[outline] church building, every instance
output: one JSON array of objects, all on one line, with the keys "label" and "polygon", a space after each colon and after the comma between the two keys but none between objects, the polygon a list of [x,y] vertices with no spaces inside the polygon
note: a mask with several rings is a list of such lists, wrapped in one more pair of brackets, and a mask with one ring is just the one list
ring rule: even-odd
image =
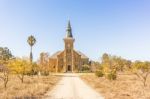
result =
[{"label": "church building", "polygon": [[54,72],[78,72],[82,70],[82,66],[84,65],[88,65],[89,63],[89,58],[81,52],[80,51],[76,51],[74,48],[74,44],[75,40],[73,37],[71,25],[69,20],[68,25],[66,31],[66,37],[63,39],[64,43],[64,49],[63,51],[59,51],[55,53],[51,56],[50,55],[49,62],[50,67],[52,67]]}]

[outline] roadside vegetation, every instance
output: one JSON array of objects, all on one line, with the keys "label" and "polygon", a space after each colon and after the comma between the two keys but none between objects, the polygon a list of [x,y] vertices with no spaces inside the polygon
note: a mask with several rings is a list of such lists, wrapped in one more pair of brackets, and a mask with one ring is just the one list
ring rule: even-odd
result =
[{"label": "roadside vegetation", "polygon": [[4,88],[3,82],[0,81],[0,99],[40,99],[44,98],[45,93],[51,90],[60,79],[60,77],[51,75],[47,76],[35,76],[35,75],[31,77],[32,76],[29,76],[25,75],[25,78],[23,83],[22,84],[16,75],[9,75],[9,81],[6,88]]},{"label": "roadside vegetation", "polygon": [[43,62],[43,60],[46,60],[46,57],[42,58],[44,59],[39,59],[39,61],[37,62],[33,62],[32,48],[34,45],[36,41],[37,40],[33,37],[35,36],[29,36],[28,40],[27,41],[31,48],[29,58],[25,57],[22,58],[13,56],[10,50],[6,47],[0,47],[0,99],[42,99],[46,92],[50,91],[55,84],[60,80],[60,77],[54,75],[50,75],[48,67],[48,63]]},{"label": "roadside vegetation", "polygon": [[85,82],[89,84],[93,87],[99,92],[107,99],[149,99],[150,97],[150,62],[148,61],[135,61],[133,62],[129,60],[127,60],[117,56],[112,56],[106,53],[104,53],[101,59],[101,62],[99,62],[99,66],[98,67],[95,71],[95,74],[87,75],[82,75],[81,77]]}]

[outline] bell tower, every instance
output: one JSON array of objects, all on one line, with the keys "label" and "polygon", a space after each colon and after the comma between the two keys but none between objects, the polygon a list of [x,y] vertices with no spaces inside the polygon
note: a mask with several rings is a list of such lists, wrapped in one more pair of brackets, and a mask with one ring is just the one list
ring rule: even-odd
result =
[{"label": "bell tower", "polygon": [[71,21],[68,21],[68,25],[66,31],[66,37],[64,39],[65,46],[64,55],[64,72],[73,72],[74,68],[74,43],[75,39],[73,38],[71,25],[70,22]]}]

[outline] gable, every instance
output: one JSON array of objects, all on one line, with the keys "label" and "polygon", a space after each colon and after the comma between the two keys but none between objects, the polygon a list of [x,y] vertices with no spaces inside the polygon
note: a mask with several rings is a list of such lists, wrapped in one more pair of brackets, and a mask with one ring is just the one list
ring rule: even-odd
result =
[{"label": "gable", "polygon": [[58,51],[51,56],[49,57],[52,59],[57,59],[57,56],[61,54],[63,51]]},{"label": "gable", "polygon": [[81,58],[83,58],[86,59],[84,58],[88,59],[88,57],[86,55],[79,51],[75,51],[80,55],[81,55]]}]

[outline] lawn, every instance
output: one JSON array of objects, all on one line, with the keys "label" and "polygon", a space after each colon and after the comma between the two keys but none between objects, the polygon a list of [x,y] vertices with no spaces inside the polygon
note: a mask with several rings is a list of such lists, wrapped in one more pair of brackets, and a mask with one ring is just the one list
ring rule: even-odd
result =
[{"label": "lawn", "polygon": [[131,74],[120,74],[117,76],[117,80],[113,81],[110,81],[106,79],[103,77],[99,78],[93,74],[87,75],[83,74],[85,75],[81,75],[81,79],[82,79],[88,84],[95,89],[101,94],[106,98],[104,99],[150,99],[150,76],[149,76],[147,81],[147,85],[145,88],[143,85],[135,75]]},{"label": "lawn", "polygon": [[0,99],[40,99],[44,97],[42,96],[44,96],[46,92],[50,91],[61,78],[60,76],[56,76],[52,75],[48,76],[25,76],[24,83],[20,83],[22,82],[17,78],[18,77],[14,75],[12,76],[13,75],[9,76],[9,81],[6,89],[4,88],[3,83],[0,79]]}]

